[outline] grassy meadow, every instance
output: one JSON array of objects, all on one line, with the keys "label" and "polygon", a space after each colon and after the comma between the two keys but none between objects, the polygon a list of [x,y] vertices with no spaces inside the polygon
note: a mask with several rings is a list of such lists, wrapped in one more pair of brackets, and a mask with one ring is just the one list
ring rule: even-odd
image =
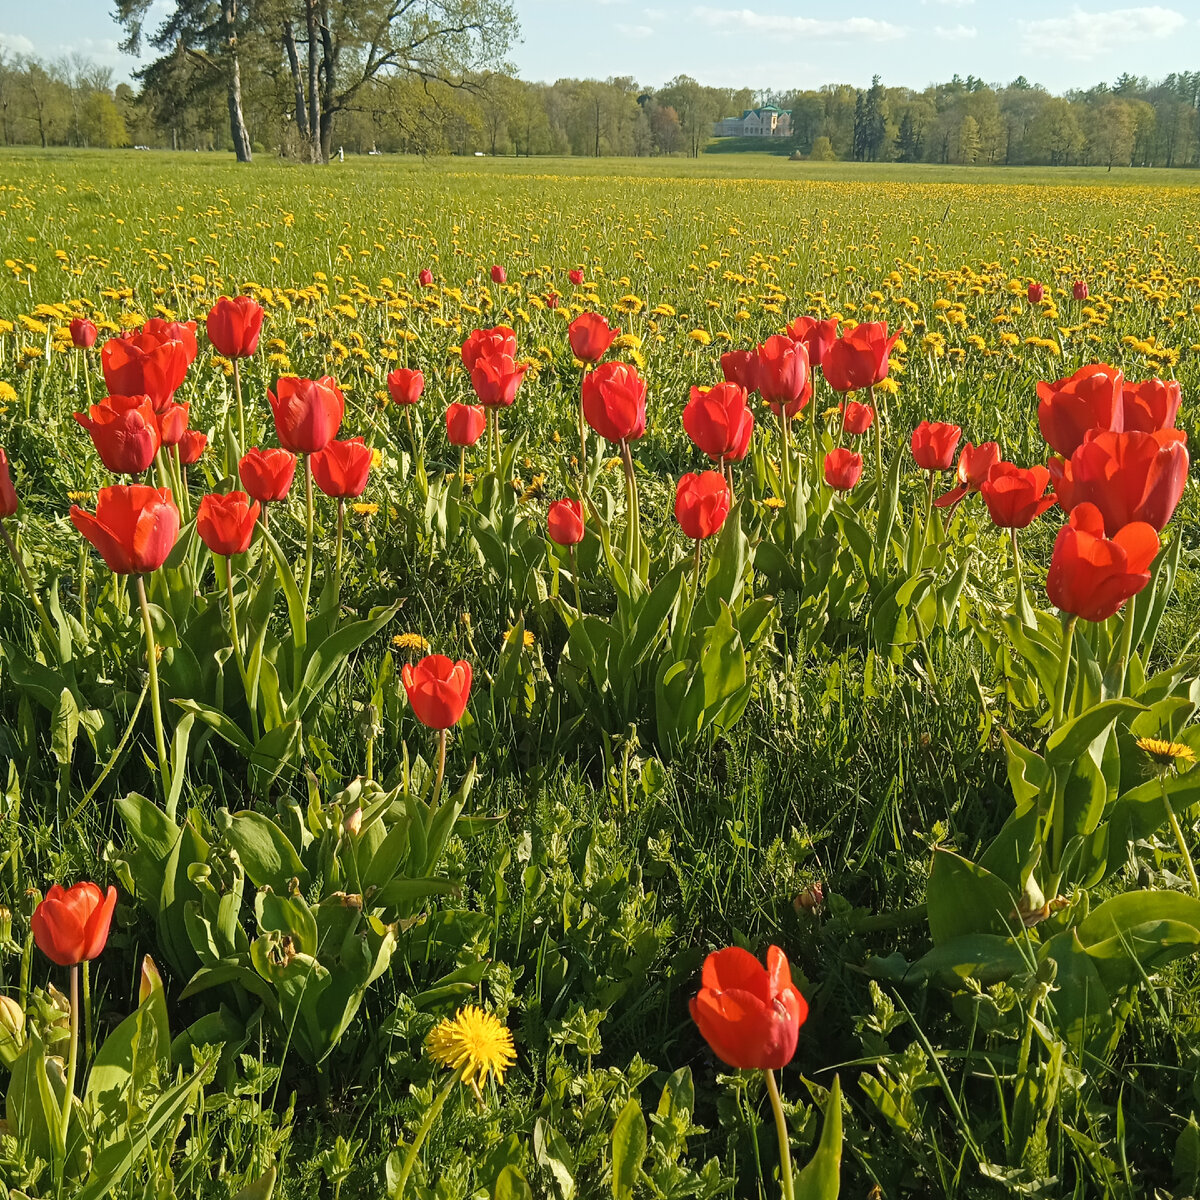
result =
[{"label": "grassy meadow", "polygon": [[[1191,480],[1167,529],[1151,593],[1105,623],[1080,622],[1065,704],[1053,714],[1062,629],[1044,580],[1063,513],[1054,509],[1020,533],[1024,591],[1015,590],[1009,531],[993,527],[978,497],[933,511],[908,441],[919,421],[951,422],[1021,466],[1045,462],[1036,387],[1095,361],[1182,385],[1179,427],[1193,437],[1200,372],[1200,193],[1183,172],[871,167],[732,155],[666,161],[353,159],[326,169],[165,153],[4,153],[0,178],[0,436],[22,506],[6,523],[57,633],[54,647],[7,552],[0,553],[0,761],[0,990],[19,999],[47,1047],[63,1044],[62,973],[31,946],[31,890],[85,878],[118,886],[117,919],[90,977],[97,1045],[135,1007],[142,955],[161,971],[174,1045],[138,1104],[197,1071],[194,1089],[112,1195],[287,1197],[779,1197],[776,1132],[761,1078],[717,1061],[688,1016],[705,954],[721,946],[782,947],[810,1011],[782,1083],[797,1166],[814,1156],[835,1075],[843,1098],[842,1197],[1188,1197],[1200,1182],[1200,912],[1138,736],[1151,733],[1200,750],[1193,714],[1200,702],[1200,494]],[[220,569],[188,533],[152,587],[171,771],[156,756],[138,601],[81,539],[67,514],[113,481],[72,415],[105,395],[99,344],[156,316],[200,323],[200,351],[177,395],[209,446],[183,478],[192,498],[236,485],[226,430],[237,425],[233,365],[204,341],[204,317],[218,296],[244,293],[266,310],[259,351],[239,364],[248,445],[275,444],[267,392],[280,376],[335,377],[347,399],[342,437],[363,434],[376,455],[365,493],[343,513],[317,503],[315,599],[327,634],[369,622],[335,670],[287,701],[296,636],[282,598],[306,551],[302,487],[270,509],[281,572],[259,540],[236,566],[243,627],[297,721],[269,743],[230,656]],[[410,713],[399,677],[427,648],[473,664],[471,707],[449,739],[445,790],[463,788],[433,882],[409,877],[375,930],[390,955],[337,1032],[323,1009],[303,1036],[302,1002],[248,950],[270,930],[270,899],[318,901],[317,852],[355,809],[384,821],[430,791],[438,739]],[[734,515],[691,581],[693,547],[672,517],[676,479],[708,465],[680,424],[690,388],[720,381],[722,352],[751,349],[805,313],[902,331],[874,400],[883,432],[863,437],[864,482],[838,496],[821,482],[820,457],[841,440],[835,395],[821,377],[793,441],[799,478],[791,506],[776,417],[760,406],[750,455],[737,466]],[[579,386],[566,324],[591,310],[622,330],[611,354],[635,365],[648,384],[646,435],[632,445],[644,549],[645,593],[617,568],[628,526],[622,458],[595,435],[579,463]],[[472,396],[458,348],[473,328],[510,325],[529,368],[493,451],[448,445],[443,410]],[[424,1046],[433,1025],[469,1001],[492,1011],[513,1034],[517,1059],[500,1083],[452,1089]],[[997,848],[1026,815],[1066,804],[1070,848],[1048,834],[1035,871],[1053,915],[1018,921],[1030,871],[1006,875]],[[668,656],[702,674],[735,643],[737,694],[681,733]],[[603,670],[579,645],[595,648],[666,578],[679,592],[639,655],[617,645]],[[545,538],[546,505],[576,489],[581,470],[595,507],[576,563]],[[304,846],[260,880],[235,828],[254,811]],[[14,1197],[56,1194],[20,1136],[0,1137],[0,1179]],[[1113,899],[1168,895],[1179,910],[1151,909],[1101,942],[1088,922]],[[1164,789],[1194,847],[1200,774],[1182,759]],[[385,376],[399,366],[423,371],[426,391],[411,408],[390,403]],[[357,859],[319,897],[369,895],[368,871]],[[95,350],[75,350],[67,326],[81,316],[101,330]],[[670,645],[690,606],[695,649]],[[952,859],[960,892],[931,890]]]}]

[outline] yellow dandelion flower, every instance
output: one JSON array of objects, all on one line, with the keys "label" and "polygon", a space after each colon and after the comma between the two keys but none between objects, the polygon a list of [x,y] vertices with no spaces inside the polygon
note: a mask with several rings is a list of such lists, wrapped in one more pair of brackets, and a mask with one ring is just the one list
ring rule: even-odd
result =
[{"label": "yellow dandelion flower", "polygon": [[89,502],[93,499],[94,493],[90,491],[69,491],[67,495],[68,500],[76,504]]},{"label": "yellow dandelion flower", "polygon": [[479,1083],[485,1083],[490,1075],[502,1084],[505,1071],[515,1062],[516,1056],[511,1033],[495,1015],[473,1005],[466,1005],[452,1018],[443,1019],[430,1033],[426,1041],[426,1050],[430,1057],[443,1066],[460,1072],[463,1082],[468,1083],[479,1097]]},{"label": "yellow dandelion flower", "polygon": [[1137,747],[1152,758],[1161,766],[1177,766],[1183,763],[1194,763],[1196,756],[1194,750],[1188,745],[1164,739],[1143,737],[1136,740]]},{"label": "yellow dandelion flower", "polygon": [[765,508],[772,510],[780,510],[785,507],[785,503],[783,499],[774,496],[765,498],[762,502]]},{"label": "yellow dandelion flower", "polygon": [[[535,643],[535,636],[531,631],[527,630],[523,632],[522,643],[526,649],[532,648]],[[506,643],[512,643],[515,632],[515,627],[510,627],[504,635]]]},{"label": "yellow dandelion flower", "polygon": [[391,643],[399,649],[419,653],[426,653],[430,648],[430,643],[426,638],[416,632],[407,632],[393,636]]},{"label": "yellow dandelion flower", "polygon": [[354,513],[360,516],[372,516],[377,514],[380,506],[376,503],[356,502],[351,506]]},{"label": "yellow dandelion flower", "polygon": [[711,336],[706,330],[700,329],[694,329],[688,333],[689,339],[698,343],[703,346],[708,346],[711,342]]},{"label": "yellow dandelion flower", "polygon": [[17,400],[17,392],[12,385],[0,379],[0,402],[13,402]]}]

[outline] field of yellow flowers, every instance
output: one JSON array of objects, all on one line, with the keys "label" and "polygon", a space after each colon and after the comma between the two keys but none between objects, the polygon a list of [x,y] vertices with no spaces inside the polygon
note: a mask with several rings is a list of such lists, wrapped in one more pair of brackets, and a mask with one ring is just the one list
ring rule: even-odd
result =
[{"label": "field of yellow flowers", "polygon": [[1198,818],[1200,501],[1187,469],[1200,369],[1200,231],[1194,190],[1140,180],[875,172],[767,179],[637,164],[386,160],[241,169],[189,154],[8,154],[0,195],[0,821],[0,1054],[7,1097],[0,1184],[11,1197],[780,1197],[1188,1196],[1200,1185]]}]

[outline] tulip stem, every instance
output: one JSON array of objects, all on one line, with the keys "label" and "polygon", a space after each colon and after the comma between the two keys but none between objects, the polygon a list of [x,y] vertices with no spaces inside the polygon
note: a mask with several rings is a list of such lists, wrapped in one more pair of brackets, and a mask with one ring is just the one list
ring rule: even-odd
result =
[{"label": "tulip stem", "polygon": [[875,392],[873,387],[869,393],[870,400],[874,413],[874,419],[872,423],[874,428],[874,438],[877,482],[877,490],[881,492],[883,475],[882,454],[881,415],[875,403]]},{"label": "tulip stem", "polygon": [[1123,696],[1125,692],[1128,670],[1132,655],[1135,618],[1135,599],[1131,598],[1126,601],[1123,623],[1118,670],[1118,695]]},{"label": "tulip stem", "polygon": [[170,769],[164,734],[157,668],[157,650],[143,576],[136,575],[137,591],[146,641],[148,673],[156,747],[158,756],[164,797],[167,801],[167,817],[173,820],[175,815],[174,806],[170,801]]},{"label": "tulip stem", "polygon": [[1059,672],[1056,687],[1052,717],[1052,725],[1055,729],[1061,724],[1064,716],[1067,684],[1072,655],[1073,636],[1078,616],[1071,614],[1065,622],[1062,647],[1060,654]]},{"label": "tulip stem", "polygon": [[460,446],[459,475],[458,473],[459,483],[459,491],[460,497],[465,486],[465,447]]},{"label": "tulip stem", "polygon": [[764,1074],[774,1115],[779,1146],[781,1179],[784,1200],[794,1200],[794,1179],[792,1169],[789,1139],[787,1125],[777,1084],[772,1070],[766,1069]]},{"label": "tulip stem", "polygon": [[629,528],[629,562],[631,574],[640,576],[641,550],[640,527],[640,508],[635,473],[628,439],[623,438],[620,443],[626,478]]},{"label": "tulip stem", "polygon": [[436,812],[440,804],[440,798],[444,777],[447,753],[448,735],[448,730],[442,728],[439,733],[438,759],[434,787],[430,807],[430,815]]},{"label": "tulip stem", "polygon": [[576,609],[581,619],[582,617],[582,609],[578,573],[576,546],[572,545],[568,547],[570,566],[574,590]]},{"label": "tulip stem", "polygon": [[47,638],[47,650],[58,660],[57,641],[54,630],[24,562],[23,557],[3,521],[0,519],[0,534],[9,551]]},{"label": "tulip stem", "polygon": [[90,975],[90,962],[86,959],[82,964],[82,990],[84,1029],[84,1056],[86,1060],[90,1061],[93,1051],[92,1009],[91,1002]]},{"label": "tulip stem", "polygon": [[790,422],[785,409],[781,409],[780,417],[782,438],[781,469],[781,484],[787,512],[789,516],[789,525],[794,524],[794,500],[791,483],[790,439],[789,426]]},{"label": "tulip stem", "polygon": [[302,607],[306,623],[312,576],[314,531],[314,514],[313,481],[311,463],[311,455],[305,453],[304,458],[305,482],[306,523],[306,546],[302,596]]},{"label": "tulip stem", "polygon": [[89,560],[88,545],[87,540],[82,540],[80,545],[79,574],[80,620],[85,637],[89,632],[88,607]]},{"label": "tulip stem", "polygon": [[579,471],[581,479],[586,486],[587,475],[587,430],[586,417],[584,409],[582,381],[586,379],[589,367],[585,364],[581,381],[578,416],[580,443]]},{"label": "tulip stem", "polygon": [[698,603],[699,597],[701,565],[702,539],[696,538],[695,545],[693,572],[692,603],[691,610],[693,614]]},{"label": "tulip stem", "polygon": [[61,1196],[66,1164],[70,1119],[73,1103],[78,1061],[79,1019],[79,965],[75,964],[70,967],[70,1029],[66,1081],[59,1118],[58,1145],[58,1160],[56,1166],[56,1193]]},{"label": "tulip stem", "polygon": [[927,498],[922,545],[922,549],[928,545],[933,512],[933,505],[935,485],[935,474],[931,470],[928,474],[928,481]]},{"label": "tulip stem", "polygon": [[339,585],[342,565],[343,553],[345,511],[345,501],[343,497],[338,497],[337,504],[337,522],[335,564],[335,575]]},{"label": "tulip stem", "polygon": [[1166,784],[1165,773],[1160,771],[1159,779],[1163,803],[1178,846],[1186,868],[1194,896],[1200,899],[1200,885],[1192,858],[1185,839],[1184,833],[1170,799]]},{"label": "tulip stem", "polygon": [[1013,563],[1013,569],[1015,592],[1015,611],[1018,615],[1022,614],[1024,606],[1022,602],[1023,596],[1023,584],[1017,530],[1015,526],[1010,528],[1010,533]]},{"label": "tulip stem", "polygon": [[239,454],[245,453],[246,447],[246,436],[244,410],[240,374],[240,358],[234,357],[232,361],[234,385],[238,414],[238,423],[239,439],[238,450]]}]

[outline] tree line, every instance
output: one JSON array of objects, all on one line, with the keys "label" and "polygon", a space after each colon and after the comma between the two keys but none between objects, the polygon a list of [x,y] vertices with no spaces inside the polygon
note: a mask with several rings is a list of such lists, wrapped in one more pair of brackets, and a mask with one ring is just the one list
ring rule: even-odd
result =
[{"label": "tree line", "polygon": [[791,136],[755,142],[803,159],[995,165],[1195,166],[1200,159],[1200,71],[1173,73],[1158,82],[1124,73],[1116,82],[1057,96],[1021,77],[1004,86],[958,75],[922,90],[885,86],[877,76],[868,89],[841,84],[771,93],[705,86],[685,75],[652,89],[629,76],[532,82],[520,79],[505,57],[517,33],[515,16],[507,0],[176,0],[152,27],[153,0],[114,0],[127,51],[149,56],[133,87],[77,55],[52,62],[0,53],[0,135],[6,145],[145,146],[231,151],[243,162],[260,152],[325,163],[339,151],[592,156],[696,156],[710,148],[713,123],[761,104],[774,104],[791,112]]}]

